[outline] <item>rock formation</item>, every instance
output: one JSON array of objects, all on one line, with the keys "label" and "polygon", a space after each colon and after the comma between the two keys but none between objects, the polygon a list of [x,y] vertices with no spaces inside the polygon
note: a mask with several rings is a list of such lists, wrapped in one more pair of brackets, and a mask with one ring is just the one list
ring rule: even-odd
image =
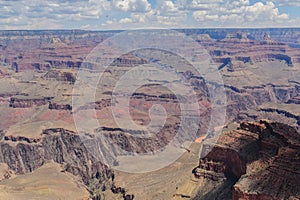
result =
[{"label": "rock formation", "polygon": [[66,171],[71,173],[76,176],[80,177],[87,187],[92,195],[96,195],[102,187],[110,187],[110,180],[113,174],[113,172],[106,166],[95,158],[91,154],[82,143],[80,136],[73,132],[60,128],[55,129],[45,129],[39,138],[31,138],[20,137],[16,138],[11,136],[4,136],[0,142],[0,162],[5,163],[17,174],[23,174],[31,172],[42,166],[49,161],[52,160],[57,163],[63,164]]},{"label": "rock formation", "polygon": [[51,98],[52,97],[36,98],[29,98],[23,97],[19,98],[15,97],[12,97],[10,100],[10,107],[17,108],[26,108],[35,106],[39,106],[48,104],[48,103]]},{"label": "rock formation", "polygon": [[[136,134],[144,134],[143,130],[122,129],[117,126],[112,115],[111,107],[115,106],[117,102],[112,102],[113,88],[117,80],[131,67],[137,66],[148,67],[151,62],[169,71],[173,67],[163,62],[166,57],[180,69],[176,73],[193,88],[199,101],[201,118],[197,123],[199,131],[190,137],[195,139],[212,130],[208,130],[210,120],[211,104],[209,88],[217,92],[220,87],[214,81],[206,82],[205,78],[193,71],[187,62],[178,62],[171,53],[146,51],[128,53],[114,60],[109,69],[105,71],[105,80],[96,92],[95,97],[76,109],[72,105],[72,97],[82,95],[73,93],[73,87],[76,82],[76,74],[79,68],[84,67],[89,76],[87,83],[81,90],[89,89],[89,81],[95,81],[94,74],[88,69],[93,69],[94,65],[90,63],[84,63],[84,59],[98,43],[118,32],[64,31],[43,31],[39,32],[23,31],[0,31],[0,65],[0,122],[1,126],[0,149],[0,167],[4,166],[0,174],[0,179],[35,171],[51,160],[63,166],[63,170],[79,177],[88,189],[93,200],[103,199],[103,192],[108,190],[122,199],[134,199],[134,193],[128,192],[126,186],[119,186],[113,180],[114,174],[105,164],[98,160],[94,156],[83,144],[78,132],[74,128],[73,114],[86,115],[95,120],[102,121],[101,125],[85,135],[88,143],[92,145],[95,139],[93,134],[101,132],[110,141],[121,149],[133,154],[150,154],[163,149],[173,138],[180,125],[181,110],[178,97],[169,90],[159,87],[161,82],[168,83],[177,82],[183,80],[151,80],[153,84],[148,84],[135,91],[130,98],[130,116],[139,125],[146,126],[150,123],[149,110],[156,104],[160,104],[168,114],[166,122],[160,131],[152,137],[145,138],[132,136]],[[208,51],[216,65],[215,71],[219,71],[223,78],[227,99],[226,126],[232,122],[250,121],[266,118],[286,123],[292,127],[278,123],[266,121],[256,123],[241,123],[239,129],[226,132],[221,135],[216,146],[212,146],[213,136],[206,139],[203,145],[203,153],[198,167],[193,169],[195,183],[208,183],[208,190],[215,187],[213,191],[199,199],[212,199],[230,196],[234,199],[278,199],[299,198],[297,182],[299,167],[299,138],[296,131],[300,128],[299,108],[300,84],[299,69],[300,57],[297,30],[258,30],[182,30],[185,34],[190,35]],[[189,198],[193,196],[180,191],[174,192],[181,198]],[[121,153],[104,151],[110,160],[109,153]],[[105,55],[100,59],[106,59],[111,55]],[[189,102],[189,95],[184,100]],[[84,117],[79,119],[85,121]],[[202,192],[207,189],[203,187]]]},{"label": "rock formation", "polygon": [[246,33],[239,32],[235,32],[237,33],[229,33],[227,34],[225,39],[224,39],[221,41],[228,42],[249,42],[249,38],[248,40],[247,35]]},{"label": "rock formation", "polygon": [[194,171],[195,177],[203,177],[214,181],[221,180],[225,178],[230,179],[237,180],[232,189],[232,200],[245,199],[295,199],[299,198],[300,190],[298,182],[300,175],[298,172],[300,169],[300,158],[299,154],[300,146],[300,135],[295,129],[287,125],[276,122],[262,120],[259,122],[247,122],[241,123],[238,129],[223,133],[217,140],[217,144],[213,146],[212,150],[208,154],[206,151],[215,139],[215,138],[206,139],[203,145],[202,154],[199,165]]},{"label": "rock formation", "polygon": [[[35,33],[30,31],[14,32],[7,33],[6,31],[0,32],[0,41],[3,48],[0,49],[0,54],[4,61],[17,71],[29,69],[46,70],[53,68],[80,68],[85,58],[92,49],[104,39],[116,33],[114,32],[62,31],[43,31]],[[196,34],[191,30],[179,30],[188,35],[191,35],[202,45],[208,49],[211,53],[215,62],[223,64],[228,58],[232,61],[241,61],[245,63],[260,62],[267,60],[281,60],[285,61],[291,66],[295,63],[300,63],[299,53],[298,55],[294,49],[283,43],[284,42],[293,47],[298,47],[299,31],[296,29],[280,29],[260,30],[252,29],[237,30],[233,29],[228,31],[220,30],[198,30]],[[133,57],[128,57],[121,60],[117,60],[113,63],[125,65],[146,63]],[[242,54],[245,50],[249,54],[245,59]],[[24,47],[30,47],[30,51],[23,51]],[[215,53],[219,51],[223,54]]]}]

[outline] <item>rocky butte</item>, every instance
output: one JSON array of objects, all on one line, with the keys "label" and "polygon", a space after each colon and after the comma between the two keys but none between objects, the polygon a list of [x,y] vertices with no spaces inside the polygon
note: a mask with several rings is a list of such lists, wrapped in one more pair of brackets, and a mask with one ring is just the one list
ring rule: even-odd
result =
[{"label": "rocky butte", "polygon": [[[293,128],[285,124],[263,120],[259,122],[242,122],[237,129],[225,132],[217,139],[218,141],[211,151],[200,159],[199,166],[192,171],[197,179],[202,177],[213,181],[209,184],[214,184],[219,188],[210,193],[204,194],[200,194],[194,199],[208,199],[219,198],[218,195],[223,195],[227,198],[235,200],[240,199],[299,199],[300,195],[300,190],[298,182],[299,178],[300,163],[299,150],[300,145],[299,140],[300,134]],[[226,197],[226,180],[231,178],[233,187]],[[214,138],[204,139],[202,153],[205,153],[206,149]],[[224,183],[219,185],[220,182]]]}]

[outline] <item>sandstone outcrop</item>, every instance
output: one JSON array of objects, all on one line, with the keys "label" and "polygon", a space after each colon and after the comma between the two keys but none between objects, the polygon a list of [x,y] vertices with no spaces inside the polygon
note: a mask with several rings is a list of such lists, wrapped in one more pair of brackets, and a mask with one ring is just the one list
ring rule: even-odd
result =
[{"label": "sandstone outcrop", "polygon": [[300,146],[300,134],[293,128],[285,124],[264,120],[258,122],[247,122],[241,123],[238,129],[223,133],[217,140],[216,144],[209,153],[206,152],[210,144],[211,145],[215,138],[210,138],[205,140],[203,146],[202,155],[198,167],[194,169],[194,174],[196,178],[203,177],[215,181],[225,179],[237,180],[232,189],[232,200],[245,199],[272,199],[276,200],[287,199],[295,199],[299,198],[300,192],[298,181],[300,177],[299,171],[300,169],[300,158],[299,154]]}]

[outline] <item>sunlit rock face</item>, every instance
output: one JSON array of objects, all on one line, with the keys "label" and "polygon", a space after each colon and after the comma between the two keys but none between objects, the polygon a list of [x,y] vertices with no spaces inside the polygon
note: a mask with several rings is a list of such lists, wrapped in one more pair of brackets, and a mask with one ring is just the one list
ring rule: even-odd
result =
[{"label": "sunlit rock face", "polygon": [[[299,197],[299,186],[298,181],[300,177],[298,173],[300,166],[299,147],[300,149],[300,135],[295,129],[287,125],[281,123],[262,120],[259,122],[247,122],[241,123],[237,129],[228,132],[224,132],[218,139],[217,145],[215,145],[211,152],[201,159],[199,165],[194,171],[195,176],[199,178],[202,177],[216,181],[227,179],[232,179],[236,181],[232,189],[232,199],[286,199]],[[203,147],[205,153],[206,146],[210,145],[213,138],[204,140]]]}]

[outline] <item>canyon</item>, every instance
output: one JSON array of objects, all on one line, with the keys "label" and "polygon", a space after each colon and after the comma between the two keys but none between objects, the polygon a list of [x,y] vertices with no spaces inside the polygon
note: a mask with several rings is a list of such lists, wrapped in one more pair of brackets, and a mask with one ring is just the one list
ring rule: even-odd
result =
[{"label": "canyon", "polygon": [[[96,64],[87,62],[94,48],[101,42],[122,31],[82,31],[78,30],[62,31],[0,31],[0,193],[0,197],[19,199],[24,195],[29,198],[49,199],[49,197],[62,192],[59,187],[53,187],[56,175],[61,185],[70,185],[63,190],[81,190],[80,195],[68,193],[66,199],[127,199],[300,199],[300,189],[297,183],[300,167],[299,147],[300,113],[300,29],[187,29],[178,31],[194,39],[209,55],[213,64],[210,68],[221,75],[223,83],[222,87],[212,79],[206,80],[205,75],[197,73],[187,61],[171,52],[149,49],[138,49],[127,53],[114,60],[103,73],[100,82]],[[169,165],[155,171],[140,174],[128,173],[117,170],[118,165],[122,166],[123,156],[142,155],[154,155],[164,151],[166,146],[172,142],[181,144],[177,147],[182,155]],[[215,127],[213,122],[220,119],[210,119],[214,105],[210,95],[221,91],[223,86],[226,97],[226,113],[223,127]],[[131,82],[137,88],[128,99],[114,90],[120,79],[137,66],[144,70],[137,71]],[[176,94],[175,90],[165,87],[182,83],[192,88],[196,99],[195,103],[190,92],[181,88],[182,95]],[[128,100],[129,114],[136,125],[121,126],[128,118],[124,108],[119,106]],[[28,184],[22,185],[20,182],[39,178],[49,179],[49,182],[42,182],[40,187]],[[189,118],[183,120],[182,102],[192,105],[199,110],[189,110]],[[188,124],[187,134],[178,133],[183,122]],[[157,133],[148,137],[144,127],[150,127]],[[137,85],[142,77],[148,78],[143,86]],[[99,59],[110,59],[110,54],[101,54]],[[93,93],[93,99],[84,97],[84,93]],[[83,80],[80,89],[76,90],[77,82]],[[184,146],[183,141],[190,141],[192,145]],[[176,71],[177,76],[169,75],[171,70]],[[157,128],[161,121],[165,121],[162,127]],[[151,65],[160,66],[161,71]],[[93,88],[93,83],[97,83],[97,89]],[[158,76],[149,78],[153,73]],[[4,191],[13,191],[11,195]],[[81,72],[86,77],[79,77]],[[158,124],[150,124],[153,120]],[[194,116],[199,112],[199,118]]]}]

